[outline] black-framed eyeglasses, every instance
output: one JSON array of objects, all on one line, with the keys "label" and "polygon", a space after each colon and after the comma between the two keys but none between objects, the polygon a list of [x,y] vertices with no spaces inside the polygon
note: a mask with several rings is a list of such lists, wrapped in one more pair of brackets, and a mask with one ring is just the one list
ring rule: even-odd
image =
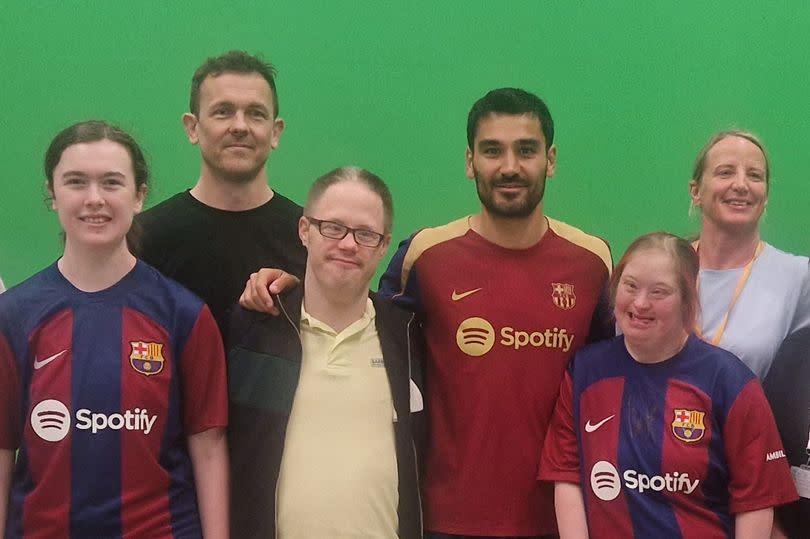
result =
[{"label": "black-framed eyeglasses", "polygon": [[318,228],[320,234],[327,238],[338,240],[345,238],[350,231],[356,243],[361,246],[373,248],[380,246],[384,239],[385,235],[366,229],[353,228],[336,222],[318,219],[308,216],[304,216],[307,220]]}]

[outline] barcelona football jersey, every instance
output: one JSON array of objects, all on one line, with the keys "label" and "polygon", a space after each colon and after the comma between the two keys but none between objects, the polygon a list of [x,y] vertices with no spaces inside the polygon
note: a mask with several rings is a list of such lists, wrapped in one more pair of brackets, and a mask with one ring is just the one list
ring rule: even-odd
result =
[{"label": "barcelona football jersey", "polygon": [[753,373],[734,356],[691,335],[681,352],[665,361],[652,364],[638,363],[627,351],[622,336],[584,348],[577,354],[566,375],[541,461],[540,479],[580,483],[591,537],[664,537],[725,538],[734,536],[734,514],[777,506],[796,498],[779,435],[761,387]]},{"label": "barcelona football jersey", "polygon": [[62,537],[201,537],[192,469],[186,446],[186,436],[227,424],[226,389],[221,338],[209,310],[197,297],[140,261],[129,274],[112,287],[92,294],[75,289],[61,274],[54,264],[0,298],[0,448],[19,449],[13,475],[6,532],[7,538]]}]

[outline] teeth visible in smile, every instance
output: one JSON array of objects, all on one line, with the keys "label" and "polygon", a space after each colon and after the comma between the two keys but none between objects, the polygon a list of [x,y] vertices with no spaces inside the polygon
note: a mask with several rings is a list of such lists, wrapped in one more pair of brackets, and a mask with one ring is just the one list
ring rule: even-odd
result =
[{"label": "teeth visible in smile", "polygon": [[108,221],[109,219],[105,217],[86,217],[81,219],[84,221],[93,224],[100,224]]}]

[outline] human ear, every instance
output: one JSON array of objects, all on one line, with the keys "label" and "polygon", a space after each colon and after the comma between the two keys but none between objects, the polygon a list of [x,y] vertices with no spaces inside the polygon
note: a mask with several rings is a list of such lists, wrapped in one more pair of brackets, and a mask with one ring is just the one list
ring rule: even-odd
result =
[{"label": "human ear", "polygon": [[304,246],[308,248],[308,236],[307,234],[309,226],[309,221],[303,216],[299,218],[298,227],[298,234],[301,241]]},{"label": "human ear", "polygon": [[194,114],[190,113],[184,113],[182,117],[182,122],[188,139],[191,144],[198,144],[199,140],[196,130],[198,123],[198,119]]}]

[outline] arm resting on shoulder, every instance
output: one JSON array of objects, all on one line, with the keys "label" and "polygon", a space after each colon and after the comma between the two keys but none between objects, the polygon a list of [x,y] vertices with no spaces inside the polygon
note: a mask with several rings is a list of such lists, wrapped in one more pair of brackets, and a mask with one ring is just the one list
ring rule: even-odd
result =
[{"label": "arm resting on shoulder", "polygon": [[205,431],[188,436],[188,447],[193,469],[203,536],[206,539],[228,538],[229,519],[229,477],[227,440],[224,428],[212,428]]},{"label": "arm resting on shoulder", "polygon": [[0,537],[5,537],[5,530],[8,508],[9,498],[14,461],[15,451],[7,449],[0,449]]},{"label": "arm resting on shoulder", "polygon": [[249,310],[278,315],[280,310],[273,303],[272,295],[281,293],[298,285],[300,281],[297,277],[280,269],[270,268],[263,268],[256,272],[252,273],[238,301],[242,307]]},{"label": "arm resting on shoulder", "polygon": [[555,482],[554,496],[555,500],[555,510],[559,529],[560,539],[587,539],[589,536],[583,497],[581,488],[578,484],[566,482]]},{"label": "arm resting on shoulder", "polygon": [[766,508],[757,510],[739,513],[735,515],[735,539],[770,539],[771,533],[773,522],[773,508]]}]

